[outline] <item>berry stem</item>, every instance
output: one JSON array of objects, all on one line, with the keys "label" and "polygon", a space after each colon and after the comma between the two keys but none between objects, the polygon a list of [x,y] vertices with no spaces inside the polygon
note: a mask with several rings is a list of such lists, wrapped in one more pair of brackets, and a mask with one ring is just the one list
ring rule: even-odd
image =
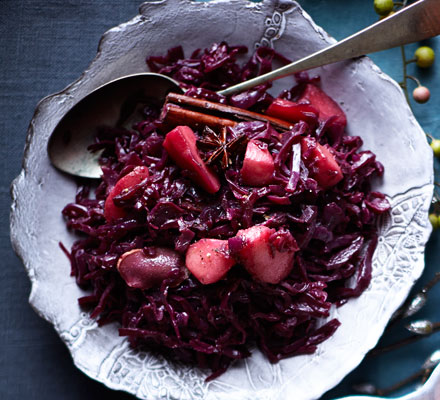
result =
[{"label": "berry stem", "polygon": [[430,134],[426,132],[425,131],[426,136],[431,139],[431,141],[436,139]]},{"label": "berry stem", "polygon": [[[386,329],[388,332],[396,323],[409,316],[411,316],[407,313],[411,305],[417,297],[422,296],[426,296],[429,292],[440,280],[440,272],[436,272],[433,278],[418,292],[414,295],[408,298],[401,307],[397,310],[392,319],[387,326]],[[414,314],[418,312],[423,306],[419,310],[415,311]]]},{"label": "berry stem", "polygon": [[411,75],[407,75],[406,78],[413,80],[418,86],[422,86],[419,80],[420,79],[418,79],[415,77]]},{"label": "berry stem", "polygon": [[403,80],[401,84],[401,86],[403,90],[408,104],[411,110],[412,110],[412,108],[408,92],[407,83],[407,66],[406,61],[405,50],[404,45],[400,46],[401,50],[401,54],[403,63]]},{"label": "berry stem", "polygon": [[415,342],[423,338],[428,337],[436,333],[440,330],[440,323],[432,323],[432,332],[421,335],[417,334],[412,335],[386,346],[381,347],[377,347],[370,351],[367,355],[369,357],[375,356],[397,349]]},{"label": "berry stem", "polygon": [[417,380],[425,375],[426,371],[425,369],[419,369],[421,370],[417,371],[404,379],[389,387],[382,389],[378,389],[376,392],[377,396],[387,396],[393,392],[404,387],[413,382]]},{"label": "berry stem", "polygon": [[427,294],[440,280],[440,272],[436,272],[438,273],[435,273],[434,278],[433,278],[422,288],[421,293]]}]

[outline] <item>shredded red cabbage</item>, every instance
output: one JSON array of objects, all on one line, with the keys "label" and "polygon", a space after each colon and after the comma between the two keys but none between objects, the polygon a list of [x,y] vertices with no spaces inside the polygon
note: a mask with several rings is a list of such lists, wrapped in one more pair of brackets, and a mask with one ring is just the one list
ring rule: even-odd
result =
[{"label": "shredded red cabbage", "polygon": [[[91,293],[79,299],[80,306],[92,308],[91,316],[101,325],[114,321],[121,323],[120,335],[128,337],[132,346],[142,346],[212,371],[209,380],[223,373],[234,360],[250,356],[250,347],[255,343],[272,363],[293,355],[314,353],[318,344],[330,337],[341,323],[335,319],[325,322],[332,304],[339,305],[361,294],[369,284],[371,277],[371,260],[377,242],[376,217],[390,209],[383,194],[370,191],[371,179],[383,175],[383,168],[370,151],[360,151],[362,140],[356,136],[345,136],[344,130],[332,117],[322,122],[312,115],[307,123],[301,122],[281,137],[270,125],[260,122],[242,122],[233,129],[235,135],[244,134],[267,144],[274,156],[275,170],[273,183],[265,187],[254,188],[243,185],[238,177],[243,155],[233,156],[231,166],[224,172],[218,171],[222,185],[218,193],[210,195],[196,185],[169,158],[162,146],[165,134],[158,119],[160,111],[156,106],[146,105],[140,122],[130,129],[108,127],[99,129],[93,150],[102,149],[102,179],[92,198],[89,183],[81,184],[74,202],[64,207],[63,214],[69,228],[83,234],[68,253],[77,285]],[[159,287],[146,290],[129,288],[116,269],[117,259],[127,251],[154,246],[174,249],[183,255],[190,244],[202,238],[233,238],[239,229],[262,225],[291,233],[299,247],[292,272],[277,285],[255,281],[243,268],[231,268],[225,279],[205,286],[191,275],[175,288],[165,279]],[[261,112],[274,99],[266,91],[268,84],[227,98],[217,95],[214,91],[271,70],[274,61],[284,63],[289,61],[271,49],[260,47],[242,67],[236,57],[247,52],[245,47],[219,43],[206,50],[197,50],[186,60],[181,47],[170,49],[166,56],[147,58],[150,70],[173,76],[189,90],[186,94]],[[331,146],[344,175],[343,181],[324,191],[311,176],[298,153],[298,137],[306,132],[321,143]],[[148,166],[150,177],[114,198],[115,205],[124,208],[127,217],[111,222],[104,218],[104,202],[114,184],[137,166]],[[320,81],[303,73],[296,76],[297,85],[281,94],[284,99],[295,99],[306,84]],[[278,234],[279,249],[288,249],[292,242]],[[241,246],[232,239],[229,246]]]}]

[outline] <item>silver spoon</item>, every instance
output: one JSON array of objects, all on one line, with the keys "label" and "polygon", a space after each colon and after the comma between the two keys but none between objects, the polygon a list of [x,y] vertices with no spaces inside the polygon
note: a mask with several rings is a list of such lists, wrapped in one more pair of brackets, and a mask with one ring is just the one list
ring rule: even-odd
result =
[{"label": "silver spoon", "polygon": [[102,172],[98,162],[101,152],[90,152],[87,147],[92,144],[97,132],[97,127],[104,126],[117,126],[122,114],[131,110],[124,110],[123,106],[129,103],[133,103],[138,99],[149,100],[160,107],[168,93],[172,91],[180,90],[178,82],[164,75],[152,73],[141,73],[122,77],[104,84],[93,91],[81,100],[69,110],[56,126],[48,142],[48,154],[53,165],[62,171],[74,175],[87,178],[99,178]]},{"label": "silver spoon", "polygon": [[[161,103],[169,91],[181,91],[178,82],[164,75],[152,73],[143,73],[119,78],[98,88],[81,100],[63,117],[55,128],[49,140],[48,147],[49,158],[54,166],[63,171],[73,175],[89,178],[100,178],[101,170],[98,164],[99,153],[92,153],[86,149],[93,143],[97,127],[101,125],[114,126],[120,119],[121,107],[131,98],[139,96]],[[421,0],[345,39],[311,55],[268,73],[217,92],[223,95],[228,95],[248,89],[260,84],[278,79],[294,73],[355,57],[426,39],[440,34],[440,0]]]}]

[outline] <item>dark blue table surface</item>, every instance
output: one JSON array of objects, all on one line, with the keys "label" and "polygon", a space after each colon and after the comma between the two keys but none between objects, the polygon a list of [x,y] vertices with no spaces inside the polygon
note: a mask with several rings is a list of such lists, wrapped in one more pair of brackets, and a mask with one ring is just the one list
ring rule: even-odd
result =
[{"label": "dark blue table surface", "polygon": [[[106,30],[135,16],[141,1],[134,0],[0,0],[0,177],[0,255],[2,262],[0,269],[0,399],[46,399],[132,399],[130,395],[112,391],[86,377],[73,366],[69,353],[50,325],[37,316],[27,302],[30,289],[29,281],[20,262],[11,249],[9,237],[9,185],[20,169],[27,128],[38,100],[47,95],[62,89],[78,77],[94,57],[99,39]],[[350,388],[353,383],[366,380],[374,382],[379,386],[386,386],[416,371],[438,344],[438,334],[422,341],[384,356],[367,359],[334,390],[325,395],[324,400],[352,393]],[[372,8],[373,0],[302,0],[301,4],[317,22],[339,40],[378,19]],[[439,126],[440,86],[438,78],[438,62],[430,70],[421,71],[411,64],[409,72],[416,75],[431,89],[432,99],[425,105],[414,105],[415,114],[423,129],[440,138]],[[440,233],[435,232],[428,243],[426,255],[426,270],[415,290],[428,281],[438,269],[440,258]],[[397,80],[401,80],[401,57],[398,49],[372,55],[373,60],[387,73]],[[440,287],[431,292],[428,305],[417,317],[440,320]],[[405,334],[402,326],[397,326],[383,339],[389,343]],[[436,38],[427,43],[440,53],[440,39]],[[407,46],[408,55],[412,54],[417,45]]]}]

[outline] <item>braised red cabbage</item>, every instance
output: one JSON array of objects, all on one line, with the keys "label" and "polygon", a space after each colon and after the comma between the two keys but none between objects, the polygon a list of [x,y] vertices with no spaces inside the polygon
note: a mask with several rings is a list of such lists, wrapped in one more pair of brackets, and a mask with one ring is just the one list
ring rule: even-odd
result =
[{"label": "braised red cabbage", "polygon": [[[255,188],[242,185],[239,174],[243,155],[234,156],[226,172],[217,170],[223,186],[217,194],[209,195],[192,182],[169,158],[162,146],[165,134],[158,119],[160,111],[155,105],[146,105],[139,122],[130,129],[108,127],[100,128],[92,150],[103,149],[101,160],[103,176],[93,196],[88,181],[80,185],[74,202],[66,205],[63,212],[68,228],[82,234],[70,251],[64,250],[71,260],[72,274],[80,287],[90,292],[79,300],[80,305],[91,309],[91,316],[98,319],[99,326],[114,321],[121,323],[120,335],[127,337],[132,346],[142,346],[212,371],[208,379],[218,376],[235,360],[250,357],[250,348],[255,343],[272,363],[293,355],[314,353],[318,344],[330,337],[340,324],[336,319],[326,321],[331,305],[341,305],[351,297],[359,296],[369,284],[371,277],[371,260],[377,242],[376,223],[378,215],[389,211],[389,205],[383,194],[371,191],[371,180],[383,175],[383,168],[370,151],[361,151],[362,139],[356,136],[346,136],[344,130],[333,117],[320,122],[314,113],[308,123],[300,122],[280,138],[274,128],[262,122],[241,122],[230,134],[244,134],[267,144],[275,158],[274,182],[266,187]],[[128,287],[116,269],[117,260],[124,253],[133,249],[155,247],[171,248],[183,255],[191,243],[202,238],[233,238],[237,231],[258,224],[291,233],[299,247],[292,272],[281,283],[274,285],[254,281],[243,268],[232,268],[225,279],[210,285],[203,285],[191,275],[175,288],[165,278],[160,287],[143,290]],[[228,98],[217,95],[214,91],[271,70],[274,62],[285,64],[288,60],[270,48],[259,48],[243,66],[236,59],[248,51],[244,46],[230,46],[223,42],[205,50],[197,50],[187,59],[180,47],[170,49],[166,55],[146,59],[150,70],[168,75],[180,81],[188,90],[187,94],[261,112],[274,99],[266,92],[268,84]],[[300,136],[306,133],[332,148],[345,178],[335,186],[324,191],[312,178],[298,153]],[[115,205],[125,209],[126,217],[107,223],[103,210],[105,199],[117,180],[131,171],[137,166],[147,166],[150,178],[113,198]],[[295,100],[307,83],[320,81],[303,73],[296,76],[297,85],[281,94],[281,98]],[[293,244],[280,235],[277,244],[281,249],[287,249]],[[230,239],[231,246],[241,246]]]}]

